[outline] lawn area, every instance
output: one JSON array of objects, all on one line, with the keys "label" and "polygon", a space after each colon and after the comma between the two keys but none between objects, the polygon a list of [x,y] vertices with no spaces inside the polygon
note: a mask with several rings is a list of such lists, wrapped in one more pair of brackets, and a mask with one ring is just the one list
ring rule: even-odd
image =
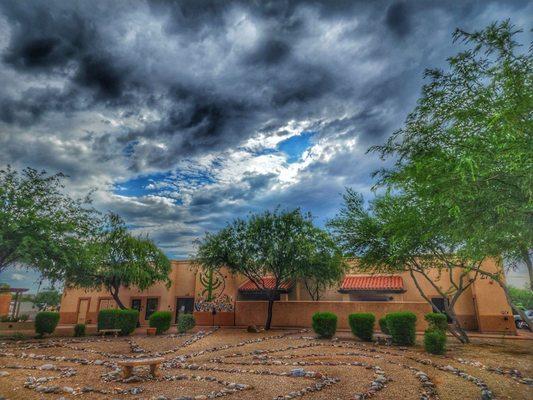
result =
[{"label": "lawn area", "polygon": [[[475,339],[473,344],[466,346],[451,344],[447,356],[429,356],[419,345],[409,349],[361,343],[344,332],[332,340],[317,340],[310,331],[275,331],[251,333],[235,329],[221,329],[217,331],[205,330],[183,335],[171,334],[155,337],[137,336],[113,338],[87,337],[78,339],[54,337],[42,340],[4,341],[0,344],[0,395],[11,400],[74,398],[85,399],[202,399],[218,397],[241,399],[283,399],[298,398],[321,399],[458,399],[529,399],[533,398],[533,351],[530,340],[499,340]],[[122,358],[163,356],[164,360],[155,378],[150,375],[148,366],[135,368],[133,377],[125,380],[117,364]]]}]

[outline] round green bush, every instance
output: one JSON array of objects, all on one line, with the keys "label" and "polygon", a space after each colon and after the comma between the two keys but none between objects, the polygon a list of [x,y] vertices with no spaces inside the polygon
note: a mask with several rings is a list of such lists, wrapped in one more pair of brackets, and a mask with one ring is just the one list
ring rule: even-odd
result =
[{"label": "round green bush", "polygon": [[180,313],[178,317],[177,329],[179,333],[184,333],[191,329],[195,327],[196,323],[193,315],[191,314],[182,314]]},{"label": "round green bush", "polygon": [[364,341],[372,341],[374,328],[375,319],[375,315],[371,313],[353,313],[355,314],[350,314],[348,318],[350,327],[353,334],[359,338]]},{"label": "round green bush", "polygon": [[336,331],[337,325],[337,317],[334,313],[328,312],[318,312],[312,315],[312,326],[314,331],[322,338],[329,338],[333,337]]},{"label": "round green bush", "polygon": [[438,329],[427,329],[424,334],[424,345],[425,349],[428,353],[440,355],[445,353],[446,349],[446,340],[447,340],[446,336],[445,331]]},{"label": "round green bush", "polygon": [[159,311],[152,314],[149,319],[149,327],[156,327],[156,334],[161,334],[168,330],[171,326],[172,314],[170,311]]},{"label": "round green bush", "polygon": [[86,328],[85,324],[76,324],[74,327],[74,336],[76,337],[80,337],[85,336],[86,332]]},{"label": "round green bush", "polygon": [[431,313],[426,314],[424,318],[428,323],[429,324],[428,329],[431,330],[440,330],[444,331],[447,329],[448,325],[447,318],[446,314],[440,313],[431,312]]},{"label": "round green bush", "polygon": [[43,337],[45,333],[46,334],[52,334],[57,326],[60,317],[58,312],[52,312],[44,311],[38,313],[35,318],[35,331],[39,337]]},{"label": "round green bush", "polygon": [[386,317],[381,317],[378,322],[380,327],[381,332],[384,334],[390,334],[389,331],[387,324],[387,321]]},{"label": "round green bush", "polygon": [[416,329],[415,331],[417,317],[414,313],[406,311],[407,312],[396,312],[387,314],[386,318],[387,326],[389,333],[392,337],[392,341],[394,344],[401,345],[410,346],[415,344],[416,336]]},{"label": "round green bush", "polygon": [[99,311],[97,324],[98,330],[107,329],[121,329],[121,335],[128,335],[132,333],[137,326],[139,316],[139,312],[137,310],[129,309],[105,309]]}]

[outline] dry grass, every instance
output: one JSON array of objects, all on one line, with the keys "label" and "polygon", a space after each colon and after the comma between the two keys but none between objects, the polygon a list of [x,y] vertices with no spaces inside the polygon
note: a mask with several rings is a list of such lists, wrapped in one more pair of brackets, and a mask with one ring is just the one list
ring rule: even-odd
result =
[{"label": "dry grass", "polygon": [[[318,381],[315,377],[278,376],[298,367],[330,377],[340,378],[339,382],[320,391],[305,394],[301,398],[318,399],[345,399],[368,390],[376,375],[372,367],[379,366],[389,380],[383,389],[375,393],[374,399],[420,399],[422,385],[409,366],[425,372],[437,388],[437,397],[443,400],[461,399],[480,399],[482,390],[473,383],[449,371],[443,371],[435,366],[451,366],[484,381],[497,399],[533,399],[533,387],[519,382],[507,373],[501,375],[485,367],[498,367],[504,370],[517,369],[526,377],[533,377],[533,351],[531,341],[495,340],[475,339],[473,344],[466,346],[451,343],[446,356],[428,356],[419,345],[407,350],[360,343],[347,334],[341,334],[338,341],[317,341],[308,333],[271,331],[267,333],[252,334],[239,330],[229,329],[218,331],[191,344],[186,343],[193,335],[151,337],[111,338],[103,340],[93,337],[76,340],[52,338],[39,342],[39,348],[28,348],[29,341],[0,343],[0,371],[9,372],[8,376],[0,377],[0,395],[12,400],[51,399],[55,400],[61,397],[87,399],[141,398],[148,399],[163,396],[173,399],[183,396],[200,396],[219,391],[225,387],[223,383],[206,381],[202,377],[215,377],[220,380],[250,385],[251,389],[228,394],[228,398],[256,400],[273,398],[303,389]],[[134,383],[105,382],[100,375],[113,370],[113,364],[120,355],[133,356],[148,355],[172,350],[163,357],[169,363],[161,369],[158,380],[149,378],[147,367],[135,372],[148,380]],[[102,390],[142,388],[141,394],[117,394],[81,393],[74,396],[67,394],[45,394],[23,387],[28,376],[39,377],[58,377],[46,385],[67,386],[77,390],[87,386]],[[20,357],[31,353],[39,356],[84,358],[91,362],[102,359],[107,365],[82,364],[65,360],[47,360]],[[70,377],[59,377],[60,371],[31,369],[45,364],[74,368],[77,373]],[[166,375],[184,375],[186,379],[167,382],[161,378]],[[132,344],[141,347],[146,353],[132,353]],[[185,368],[194,362],[200,369],[189,370]],[[189,356],[179,362],[171,363],[179,356]],[[225,345],[229,348],[211,351]],[[432,360],[432,365],[426,365],[426,359]],[[212,371],[213,367],[226,371]],[[276,375],[263,375],[266,371]],[[362,365],[345,365],[358,362]]]}]

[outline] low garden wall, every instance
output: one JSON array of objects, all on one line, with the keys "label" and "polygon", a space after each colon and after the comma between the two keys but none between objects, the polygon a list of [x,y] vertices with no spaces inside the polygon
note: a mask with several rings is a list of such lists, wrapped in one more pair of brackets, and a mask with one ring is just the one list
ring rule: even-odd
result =
[{"label": "low garden wall", "polygon": [[195,321],[197,326],[235,326],[235,313],[231,312],[217,312],[217,314],[213,316],[211,312],[199,312],[195,311],[194,314]]},{"label": "low garden wall", "polygon": [[[272,323],[272,327],[310,327],[312,316],[315,312],[326,311],[335,313],[338,317],[338,329],[349,329],[348,320],[348,315],[352,313],[365,312],[375,313],[376,321],[388,313],[398,311],[411,311],[417,315],[417,331],[423,331],[426,327],[425,314],[431,311],[431,307],[425,302],[342,302],[322,301],[318,302],[310,301],[279,301],[274,303]],[[257,325],[264,325],[267,314],[267,301],[236,301],[236,325],[240,326]]]}]

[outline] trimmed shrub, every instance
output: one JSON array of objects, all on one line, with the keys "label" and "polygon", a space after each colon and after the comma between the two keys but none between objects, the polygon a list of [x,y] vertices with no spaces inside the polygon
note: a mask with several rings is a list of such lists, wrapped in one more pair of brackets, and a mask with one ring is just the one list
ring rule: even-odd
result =
[{"label": "trimmed shrub", "polygon": [[386,317],[381,317],[383,318],[380,318],[378,322],[379,322],[380,329],[383,334],[385,334],[389,335],[390,333],[387,325],[387,321]]},{"label": "trimmed shrub", "polygon": [[428,353],[440,355],[444,354],[446,350],[446,340],[447,340],[446,336],[445,331],[438,329],[427,329],[424,334],[424,345],[425,349]]},{"label": "trimmed shrub", "polygon": [[35,331],[39,337],[43,337],[45,333],[46,334],[52,334],[57,326],[60,317],[58,312],[53,312],[43,311],[45,312],[40,312],[36,314],[35,321]]},{"label": "trimmed shrub", "polygon": [[161,334],[168,330],[171,326],[172,314],[170,311],[159,311],[152,314],[149,319],[149,327],[156,327],[156,334]]},{"label": "trimmed shrub", "polygon": [[128,309],[105,309],[99,311],[97,324],[98,330],[107,329],[121,329],[121,335],[128,335],[134,331],[137,325],[139,314],[138,310]]},{"label": "trimmed shrub", "polygon": [[74,327],[74,337],[80,337],[85,336],[86,332],[86,328],[85,324],[76,324]]},{"label": "trimmed shrub", "polygon": [[314,331],[322,338],[329,338],[333,337],[336,331],[337,325],[337,317],[334,313],[328,312],[318,312],[312,315],[312,326]]},{"label": "trimmed shrub", "polygon": [[184,333],[193,328],[194,328],[195,324],[195,320],[193,315],[191,314],[183,314],[179,313],[177,327],[179,333]]},{"label": "trimmed shrub", "polygon": [[428,330],[437,330],[446,331],[448,325],[447,321],[447,317],[446,314],[440,313],[430,312],[432,313],[427,313],[424,318],[428,322],[429,326],[428,325]]},{"label": "trimmed shrub", "polygon": [[416,337],[415,333],[416,333],[415,329],[417,317],[414,313],[406,311],[408,312],[396,312],[387,314],[386,318],[387,326],[389,333],[392,337],[393,344],[410,346],[415,344]]},{"label": "trimmed shrub", "polygon": [[355,313],[349,315],[348,319],[351,330],[353,334],[359,338],[364,341],[372,341],[375,319],[375,315],[371,313]]}]

